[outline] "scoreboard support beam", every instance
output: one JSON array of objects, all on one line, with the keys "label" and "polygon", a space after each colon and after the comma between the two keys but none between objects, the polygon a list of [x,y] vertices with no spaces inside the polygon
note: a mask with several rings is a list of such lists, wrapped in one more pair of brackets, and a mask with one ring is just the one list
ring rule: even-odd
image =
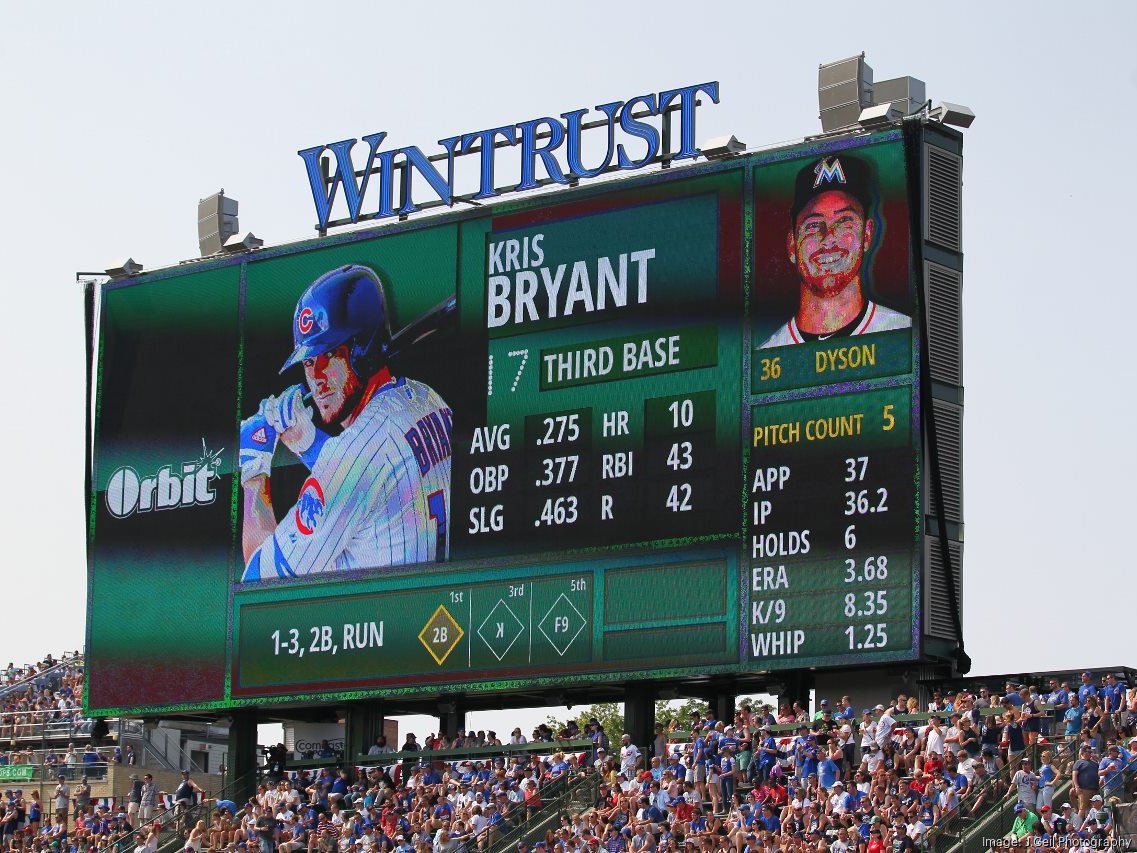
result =
[{"label": "scoreboard support beam", "polygon": [[624,704],[624,731],[630,735],[633,743],[643,752],[650,748],[654,735],[656,690],[653,686],[630,684],[625,687]]},{"label": "scoreboard support beam", "polygon": [[344,755],[365,755],[378,736],[384,734],[384,716],[381,701],[351,703],[346,707],[345,718],[345,734]]},{"label": "scoreboard support beam", "polygon": [[713,710],[716,720],[721,720],[727,725],[733,725],[736,700],[736,694],[732,691],[726,692],[718,691],[707,695],[708,707]]},{"label": "scoreboard support beam", "polygon": [[466,711],[453,701],[440,703],[438,716],[439,722],[439,731],[444,734],[451,740],[459,734],[465,732]]},{"label": "scoreboard support beam", "polygon": [[255,794],[258,782],[255,771],[258,765],[258,716],[256,708],[233,709],[230,713],[232,721],[229,727],[228,750],[228,762],[232,789],[225,792],[232,801],[245,802]]},{"label": "scoreboard support beam", "polygon": [[780,689],[776,691],[778,698],[778,704],[792,706],[794,702],[798,702],[804,707],[808,708],[811,691],[814,687],[814,677],[811,672],[799,670],[791,670],[778,674],[781,680]]}]

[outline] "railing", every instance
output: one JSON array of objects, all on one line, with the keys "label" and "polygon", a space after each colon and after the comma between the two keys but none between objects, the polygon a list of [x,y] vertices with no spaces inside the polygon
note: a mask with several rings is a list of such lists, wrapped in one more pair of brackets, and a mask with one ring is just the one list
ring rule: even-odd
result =
[{"label": "railing", "polygon": [[[198,801],[181,815],[177,806],[156,813],[144,824],[104,840],[97,849],[97,853],[121,853],[137,846],[132,840],[136,834],[148,834],[156,823],[159,829],[158,853],[176,853],[184,848],[186,833],[198,820],[205,819],[207,824],[215,799],[207,792],[203,795],[199,795]],[[217,799],[225,798],[219,794]]]},{"label": "railing", "polygon": [[27,763],[0,765],[0,784],[9,781],[19,781],[53,783],[61,776],[68,781],[77,781],[83,777],[93,781],[106,779],[111,762],[102,761],[75,765],[57,764],[35,764]]},{"label": "railing", "polygon": [[174,770],[179,770],[182,768],[176,766],[171,762],[163,751],[158,749],[148,738],[144,737],[139,741],[141,748],[143,761],[142,766],[151,766],[151,761],[153,761],[153,766],[157,766],[165,769]]},{"label": "railing", "polygon": [[[192,757],[185,749],[179,737],[175,739],[171,738],[163,743],[154,743],[153,738],[153,729],[145,731],[144,741],[150,743],[154,750],[161,751],[167,746],[175,746],[178,758],[179,770],[187,769],[196,773],[204,773],[207,771],[195,762]],[[169,758],[165,757],[164,764],[169,764]]]},{"label": "railing", "polygon": [[[388,766],[401,762],[445,761],[459,759],[484,760],[518,755],[549,754],[558,752],[573,753],[590,751],[594,745],[590,738],[568,741],[541,741],[522,744],[510,744],[430,750],[401,751],[377,755],[357,754],[353,762],[358,766]],[[288,761],[289,768],[334,766],[342,760],[335,758]]]},{"label": "railing", "polygon": [[532,846],[533,840],[543,840],[546,831],[558,823],[560,815],[566,812],[574,802],[585,804],[593,802],[598,794],[600,775],[594,772],[588,772],[576,776],[564,775],[540,788],[541,807],[528,808],[521,802],[513,812],[516,816],[511,819],[507,828],[494,830],[496,836],[491,838],[490,853],[505,853],[516,848],[518,842],[525,840]]},{"label": "railing", "polygon": [[14,679],[9,681],[5,679],[4,683],[0,684],[0,700],[29,687],[34,687],[37,681],[47,678],[48,682],[61,678],[64,673],[65,669],[83,665],[84,659],[82,655],[64,659],[47,668],[31,674],[27,673],[28,667],[23,667],[18,671],[19,675]]},{"label": "railing", "polygon": [[[997,773],[972,791],[953,811],[946,814],[925,836],[927,847],[939,851],[957,850],[966,853],[979,850],[986,839],[1003,837],[1011,831],[1015,819],[1014,804],[1019,800],[1010,793],[1012,787],[1011,780],[1020,765],[1018,760],[1011,760]],[[1034,768],[1040,767],[1040,755],[1048,749],[1052,754],[1052,762],[1057,772],[1053,802],[1058,802],[1058,795],[1064,791],[1068,782],[1066,769],[1072,757],[1069,743],[1051,741],[1030,746],[1017,757],[1030,757]],[[975,809],[982,799],[982,809]]]},{"label": "railing", "polygon": [[78,708],[62,712],[54,710],[9,711],[0,716],[0,741],[42,741],[47,740],[58,741],[89,736],[94,721],[84,718]]},{"label": "railing", "polygon": [[982,822],[990,810],[1005,803],[1005,797],[1010,785],[1010,779],[1018,768],[1014,762],[1008,762],[995,774],[988,777],[959,802],[956,808],[940,816],[940,820],[926,832],[924,839],[925,845],[930,850],[943,851],[963,842],[969,833]]}]

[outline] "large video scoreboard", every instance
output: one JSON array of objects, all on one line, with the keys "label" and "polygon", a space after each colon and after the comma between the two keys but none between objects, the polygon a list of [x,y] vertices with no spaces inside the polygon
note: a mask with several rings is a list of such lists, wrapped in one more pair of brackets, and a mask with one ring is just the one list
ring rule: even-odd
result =
[{"label": "large video scoreboard", "polygon": [[909,660],[921,657],[922,563],[920,340],[907,186],[919,177],[897,129],[872,135],[832,140],[150,273],[104,285],[98,295],[89,533],[88,708],[97,712],[228,706],[277,700],[467,691]]}]

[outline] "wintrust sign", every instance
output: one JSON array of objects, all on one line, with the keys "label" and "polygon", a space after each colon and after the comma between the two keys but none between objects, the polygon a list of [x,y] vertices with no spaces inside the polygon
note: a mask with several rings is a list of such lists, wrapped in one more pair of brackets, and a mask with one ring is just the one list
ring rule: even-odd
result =
[{"label": "wintrust sign", "polygon": [[[718,81],[677,88],[597,105],[592,119],[587,108],[451,136],[438,141],[439,153],[427,156],[417,145],[381,150],[387,132],[379,132],[362,137],[366,151],[358,167],[352,155],[360,140],[349,139],[300,150],[314,200],[320,230],[327,229],[340,186],[350,222],[410,214],[420,209],[411,195],[416,174],[443,204],[451,205],[460,200],[486,200],[502,193],[532,190],[548,180],[565,185],[612,169],[637,170],[654,161],[667,146],[659,128],[645,119],[678,113],[679,148],[668,156],[671,161],[694,158],[700,153],[695,144],[695,115],[700,93],[719,103]],[[455,186],[455,157],[479,155],[478,188],[463,196]],[[607,130],[607,145],[603,158],[587,166],[583,161],[582,138],[585,129]],[[495,186],[495,169],[500,157],[515,157],[511,164],[521,177],[516,186],[500,189]],[[326,151],[334,155],[335,167],[326,178],[320,160]],[[401,190],[396,201],[395,186]]]}]

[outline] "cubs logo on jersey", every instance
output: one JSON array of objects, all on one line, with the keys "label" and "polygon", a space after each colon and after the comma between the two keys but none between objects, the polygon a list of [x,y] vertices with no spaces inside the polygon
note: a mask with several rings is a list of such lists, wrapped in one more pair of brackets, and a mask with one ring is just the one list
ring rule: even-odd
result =
[{"label": "cubs logo on jersey", "polygon": [[294,511],[294,518],[297,529],[301,534],[308,536],[315,532],[324,513],[325,503],[324,493],[320,484],[314,477],[309,477],[302,486]]}]

